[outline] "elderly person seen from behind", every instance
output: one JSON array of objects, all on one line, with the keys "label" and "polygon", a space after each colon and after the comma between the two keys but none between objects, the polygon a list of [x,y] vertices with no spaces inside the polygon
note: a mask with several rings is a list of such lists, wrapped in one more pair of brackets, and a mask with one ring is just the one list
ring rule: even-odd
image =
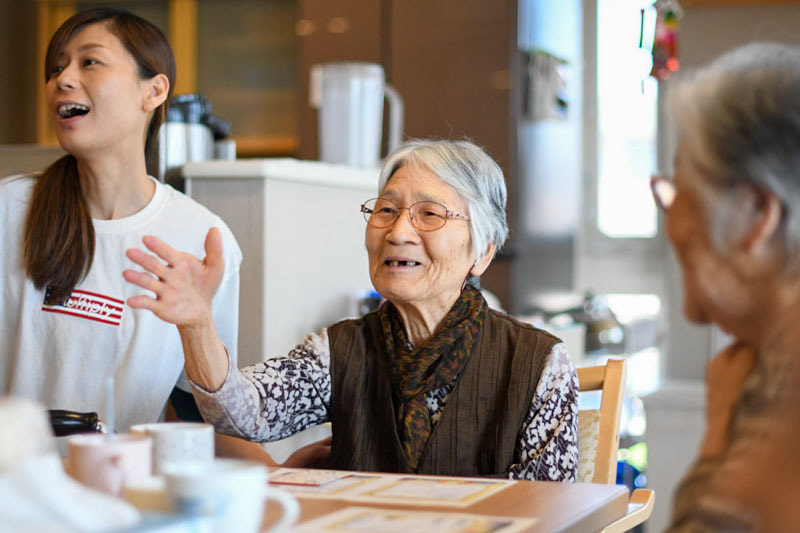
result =
[{"label": "elderly person seen from behind", "polygon": [[[495,476],[547,480],[575,480],[577,457],[577,377],[569,355],[558,338],[489,308],[475,285],[507,237],[505,182],[500,168],[482,149],[467,141],[416,141],[407,142],[387,158],[380,174],[379,197],[363,203],[370,276],[375,288],[387,300],[378,310],[358,319],[344,320],[308,337],[287,355],[239,370],[232,366],[215,332],[209,306],[221,273],[221,244],[215,231],[209,233],[204,261],[176,251],[153,237],[143,241],[162,261],[140,250],[130,250],[128,256],[150,273],[124,272],[127,280],[156,293],[157,298],[137,297],[128,302],[177,325],[185,346],[186,369],[203,416],[219,431],[257,441],[273,441],[330,420],[333,434],[330,467],[341,469],[455,475]],[[327,261],[335,269],[336,257],[309,259]]]},{"label": "elderly person seen from behind", "polygon": [[695,323],[713,323],[735,338],[735,342],[711,360],[707,368],[707,426],[698,457],[676,492],[671,531],[784,531],[797,529],[795,505],[800,493],[800,464],[796,448],[800,431],[800,168],[800,48],[775,44],[752,44],[729,53],[674,88],[672,110],[677,118],[679,139],[673,182],[657,178],[652,182],[655,196],[667,213],[667,232],[683,270],[684,314]]}]

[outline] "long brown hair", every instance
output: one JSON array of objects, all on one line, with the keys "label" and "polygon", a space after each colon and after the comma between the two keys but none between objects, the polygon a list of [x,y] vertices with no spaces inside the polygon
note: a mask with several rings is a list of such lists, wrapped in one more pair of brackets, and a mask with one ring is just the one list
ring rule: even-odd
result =
[{"label": "long brown hair", "polygon": [[[36,179],[24,226],[23,254],[26,273],[37,289],[47,289],[46,303],[63,302],[91,269],[95,248],[95,231],[82,190],[75,156],[67,154],[50,166]],[[144,19],[124,11],[108,8],[94,8],[73,15],[59,27],[51,39],[46,54],[44,69],[46,82],[49,78],[64,48],[79,31],[90,24],[106,22],[109,30],[118,38],[137,63],[140,79],[149,79],[158,74],[165,74],[169,80],[170,94],[175,80],[175,61],[169,42],[158,28]],[[156,146],[159,128],[166,116],[169,93],[164,103],[155,110],[148,126],[145,144],[145,155]]]}]

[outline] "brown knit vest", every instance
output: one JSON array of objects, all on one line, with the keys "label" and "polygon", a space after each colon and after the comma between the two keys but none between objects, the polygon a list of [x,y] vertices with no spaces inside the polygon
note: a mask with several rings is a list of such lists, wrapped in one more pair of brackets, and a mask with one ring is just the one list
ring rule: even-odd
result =
[{"label": "brown knit vest", "polygon": [[[420,459],[416,473],[425,474],[471,476],[505,476],[513,462],[518,434],[527,415],[548,354],[559,339],[541,330],[515,320],[507,315],[489,310],[472,353],[447,400],[445,408]],[[388,363],[378,317],[373,311],[360,319],[340,322],[328,328],[331,353],[332,404],[330,416],[333,432],[331,468],[350,470],[408,473],[413,471],[403,457],[396,427]]]}]

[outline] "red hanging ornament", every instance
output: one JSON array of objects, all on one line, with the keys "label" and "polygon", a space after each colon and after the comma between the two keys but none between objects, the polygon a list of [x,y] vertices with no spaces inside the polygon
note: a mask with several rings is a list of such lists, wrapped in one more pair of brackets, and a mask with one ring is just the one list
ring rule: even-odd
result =
[{"label": "red hanging ornament", "polygon": [[660,80],[664,80],[679,69],[678,46],[678,31],[679,21],[682,17],[683,11],[677,0],[656,0],[654,6],[657,12],[652,52],[653,63],[650,75]]}]

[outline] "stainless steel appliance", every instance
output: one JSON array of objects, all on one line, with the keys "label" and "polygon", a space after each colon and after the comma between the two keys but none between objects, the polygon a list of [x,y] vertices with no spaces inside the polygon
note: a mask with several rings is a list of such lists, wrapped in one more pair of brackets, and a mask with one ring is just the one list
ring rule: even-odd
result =
[{"label": "stainless steel appliance", "polygon": [[180,170],[186,162],[204,161],[218,158],[215,149],[228,151],[224,155],[224,159],[235,159],[235,147],[231,155],[229,148],[232,141],[223,141],[230,135],[231,127],[229,122],[213,115],[212,104],[206,97],[200,94],[186,94],[173,97],[170,101],[166,120],[161,126],[158,145],[158,179],[183,192],[184,180]]}]

